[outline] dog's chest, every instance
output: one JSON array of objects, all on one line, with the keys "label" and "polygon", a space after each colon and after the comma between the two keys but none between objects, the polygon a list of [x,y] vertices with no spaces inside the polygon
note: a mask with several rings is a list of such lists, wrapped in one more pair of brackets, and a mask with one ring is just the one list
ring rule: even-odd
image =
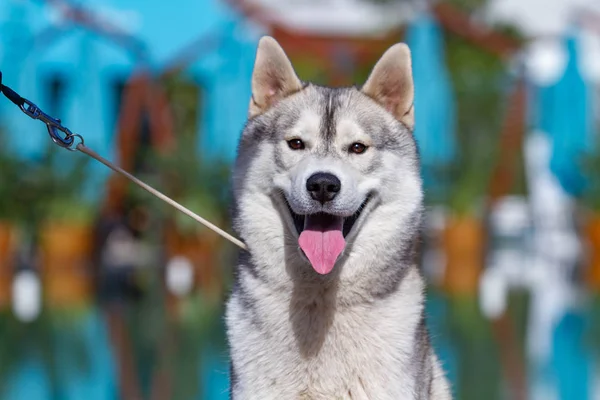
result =
[{"label": "dog's chest", "polygon": [[[274,301],[258,305],[261,320],[253,320],[240,312],[236,327],[231,328],[232,354],[240,381],[240,388],[248,388],[252,396],[241,398],[331,399],[393,399],[404,398],[403,393],[411,393],[414,385],[409,369],[414,337],[414,329],[419,319],[419,306],[410,308],[390,304],[350,308],[342,311],[331,307],[326,301],[295,303],[292,295],[288,307],[276,307]],[[233,317],[235,306],[235,300],[230,310]]]}]

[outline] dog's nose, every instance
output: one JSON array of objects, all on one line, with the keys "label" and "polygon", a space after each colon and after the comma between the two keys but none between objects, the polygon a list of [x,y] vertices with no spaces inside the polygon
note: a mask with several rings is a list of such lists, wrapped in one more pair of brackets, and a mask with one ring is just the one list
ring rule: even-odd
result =
[{"label": "dog's nose", "polygon": [[307,179],[306,185],[307,191],[311,194],[312,199],[317,200],[323,204],[334,199],[341,188],[341,182],[334,174],[318,172],[314,174]]}]

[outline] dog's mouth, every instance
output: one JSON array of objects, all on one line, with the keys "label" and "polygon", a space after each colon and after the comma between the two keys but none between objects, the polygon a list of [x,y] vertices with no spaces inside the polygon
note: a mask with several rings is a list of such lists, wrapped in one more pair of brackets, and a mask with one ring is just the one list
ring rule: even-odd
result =
[{"label": "dog's mouth", "polygon": [[348,217],[342,217],[331,214],[321,212],[307,215],[296,214],[293,210],[284,195],[284,201],[291,216],[296,230],[299,236],[304,231],[307,218],[318,220],[323,224],[331,223],[338,219],[342,220],[342,233],[344,238],[348,236],[357,221],[370,200],[372,196],[368,195],[355,213]]},{"label": "dog's mouth", "polygon": [[286,199],[285,202],[292,218],[296,230],[299,236],[298,241],[300,247],[317,273],[324,274],[328,274],[332,269],[337,259],[344,249],[346,243],[345,239],[352,231],[371,198],[370,194],[352,216],[345,217],[322,212],[312,214],[302,215],[295,213],[290,206]]}]

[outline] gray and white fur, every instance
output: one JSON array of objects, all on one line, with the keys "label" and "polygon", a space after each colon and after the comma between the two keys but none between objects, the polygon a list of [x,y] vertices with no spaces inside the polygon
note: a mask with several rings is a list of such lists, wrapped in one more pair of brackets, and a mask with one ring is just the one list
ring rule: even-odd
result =
[{"label": "gray and white fur", "polygon": [[[233,176],[235,229],[250,250],[240,255],[234,288],[227,306],[226,318],[231,357],[231,392],[233,400],[306,399],[352,399],[356,400],[451,399],[450,389],[438,360],[430,344],[424,313],[424,283],[417,266],[416,250],[423,210],[423,198],[417,148],[412,133],[414,124],[413,93],[410,53],[406,44],[396,44],[384,54],[362,88],[327,88],[299,81],[286,55],[274,39],[265,36],[259,43],[253,76],[249,118],[241,139]],[[298,245],[299,232],[293,218],[316,213],[326,213],[347,219],[361,211],[346,238],[346,246],[329,275],[316,273]],[[335,198],[323,204],[308,195],[306,180],[319,171],[338,177],[341,186]],[[358,142],[367,149],[359,154],[348,150]],[[302,140],[303,149],[292,149],[289,141]]]}]

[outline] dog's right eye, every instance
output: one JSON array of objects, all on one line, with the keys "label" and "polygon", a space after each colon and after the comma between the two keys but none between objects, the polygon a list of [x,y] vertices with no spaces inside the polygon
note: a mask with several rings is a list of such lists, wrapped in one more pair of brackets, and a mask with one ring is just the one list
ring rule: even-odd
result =
[{"label": "dog's right eye", "polygon": [[293,150],[301,150],[305,148],[305,146],[302,140],[298,139],[292,139],[288,141],[287,142],[289,147]]}]

